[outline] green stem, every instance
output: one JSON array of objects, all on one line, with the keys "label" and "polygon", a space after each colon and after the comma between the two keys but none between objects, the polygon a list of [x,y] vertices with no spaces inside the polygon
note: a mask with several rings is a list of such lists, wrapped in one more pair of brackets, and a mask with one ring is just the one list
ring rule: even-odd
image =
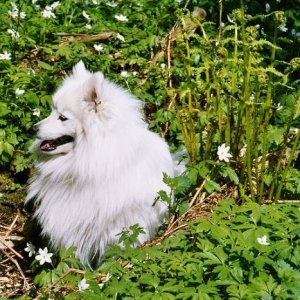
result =
[{"label": "green stem", "polygon": [[290,170],[288,170],[294,158],[296,150],[297,150],[298,146],[299,139],[300,135],[300,130],[299,130],[296,136],[295,140],[293,144],[292,150],[289,157],[287,164],[283,173],[283,175],[281,180],[278,186],[275,196],[274,201],[276,202],[278,201],[281,194],[281,191],[284,183],[286,179],[287,175],[289,171]]},{"label": "green stem", "polygon": [[221,89],[220,85],[216,80],[216,98],[217,102],[218,116],[218,124],[220,135],[222,135],[222,115],[221,102],[220,89]]},{"label": "green stem", "polygon": [[234,45],[233,64],[232,68],[231,85],[231,97],[227,97],[227,118],[226,129],[225,138],[228,145],[230,145],[230,149],[233,149],[231,134],[232,135],[231,123],[232,121],[232,99],[234,99],[236,91],[237,80],[237,76],[238,56],[238,28],[236,23],[235,22],[234,39]]},{"label": "green stem", "polygon": [[278,177],[281,165],[282,165],[283,159],[285,152],[288,138],[290,127],[290,125],[288,125],[286,129],[286,130],[283,142],[282,143],[280,153],[277,162],[275,170],[273,174],[274,174],[273,179],[268,196],[268,199],[272,200],[275,186],[278,182]]},{"label": "green stem", "polygon": [[[264,129],[267,128],[269,121],[271,117],[271,110],[272,98],[271,100],[272,92],[272,88],[273,78],[272,74],[270,74],[268,83],[266,99],[265,106],[265,118],[262,127],[264,130],[263,135],[263,143],[262,156],[261,165],[260,176],[259,199],[260,203],[262,201],[264,188],[264,182],[263,178],[266,168],[266,159],[267,151],[266,146],[267,146],[266,142],[267,138],[267,130]],[[271,60],[270,66],[273,67],[275,62],[276,50],[274,47],[272,47],[270,60]],[[274,39],[273,44],[276,45],[277,37],[277,28],[275,28]]]}]

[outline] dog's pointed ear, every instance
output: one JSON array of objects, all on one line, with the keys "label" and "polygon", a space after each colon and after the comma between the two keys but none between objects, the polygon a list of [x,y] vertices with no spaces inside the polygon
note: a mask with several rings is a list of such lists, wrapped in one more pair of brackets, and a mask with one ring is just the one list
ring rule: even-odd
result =
[{"label": "dog's pointed ear", "polygon": [[89,72],[85,67],[85,66],[82,60],[80,60],[73,68],[73,73],[72,73],[73,75],[78,77],[84,75],[88,74]]},{"label": "dog's pointed ear", "polygon": [[101,105],[102,91],[102,84],[104,79],[104,75],[100,72],[97,72],[92,75],[89,80],[87,95],[85,101],[89,103],[88,104],[89,109],[94,110],[92,111],[98,112]]}]

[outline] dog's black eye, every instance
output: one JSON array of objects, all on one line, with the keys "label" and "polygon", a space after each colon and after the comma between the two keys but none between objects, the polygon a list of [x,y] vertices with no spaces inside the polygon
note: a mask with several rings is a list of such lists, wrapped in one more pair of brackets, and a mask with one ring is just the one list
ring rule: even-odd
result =
[{"label": "dog's black eye", "polygon": [[64,121],[68,120],[65,116],[61,115],[60,114],[59,119],[60,121]]}]

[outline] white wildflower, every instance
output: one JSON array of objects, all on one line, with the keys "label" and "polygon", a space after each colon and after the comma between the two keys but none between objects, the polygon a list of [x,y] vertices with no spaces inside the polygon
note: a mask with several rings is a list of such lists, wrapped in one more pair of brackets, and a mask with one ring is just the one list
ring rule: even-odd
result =
[{"label": "white wildflower", "polygon": [[161,63],[160,66],[162,69],[166,68],[166,64],[165,63]]},{"label": "white wildflower", "polygon": [[99,284],[98,285],[100,288],[101,290],[103,287],[105,282],[109,281],[109,280],[112,276],[112,274],[111,276],[108,272],[104,280]]},{"label": "white wildflower", "polygon": [[39,109],[34,109],[32,114],[35,116],[39,117],[41,112],[40,111]]},{"label": "white wildflower", "polygon": [[239,155],[240,157],[244,157],[246,153],[247,149],[247,144],[243,144],[245,145],[241,148]]},{"label": "white wildflower", "polygon": [[220,145],[222,146],[218,146],[218,149],[217,154],[220,161],[222,161],[222,160],[226,162],[229,162],[229,158],[233,156],[229,153],[230,147],[228,146],[227,148],[225,144]]},{"label": "white wildflower", "polygon": [[31,257],[32,255],[36,253],[35,248],[35,246],[31,243],[26,243],[27,247],[24,249],[27,253],[28,251],[28,256]]},{"label": "white wildflower", "polygon": [[93,46],[96,51],[98,52],[102,52],[104,49],[104,47],[102,45],[98,44],[99,45],[96,44]]},{"label": "white wildflower", "polygon": [[260,238],[257,238],[257,242],[261,245],[269,245],[271,244],[267,242],[267,236],[265,235]]},{"label": "white wildflower", "polygon": [[46,6],[46,7],[42,12],[42,17],[45,18],[56,18],[55,14],[52,12],[52,8],[48,6]]},{"label": "white wildflower", "polygon": [[128,72],[126,71],[122,71],[120,75],[125,78],[128,78],[129,76]]},{"label": "white wildflower", "polygon": [[24,12],[19,11],[18,7],[17,6],[14,2],[11,2],[12,8],[13,8],[11,12],[10,9],[8,12],[10,16],[10,17],[15,18],[19,17],[18,16],[22,19],[24,19],[26,17],[26,13]]},{"label": "white wildflower", "polygon": [[123,42],[125,42],[125,40],[124,36],[118,33],[117,32],[116,38],[122,41]]},{"label": "white wildflower", "polygon": [[53,9],[54,9],[59,6],[60,6],[60,2],[58,1],[57,1],[55,2],[51,5],[52,10]]},{"label": "white wildflower", "polygon": [[7,31],[11,36],[12,38],[16,38],[16,39],[20,37],[19,33],[15,30],[13,29],[8,29]]},{"label": "white wildflower", "polygon": [[83,17],[90,21],[91,18],[90,17],[86,12],[87,11],[83,11],[82,13]]},{"label": "white wildflower", "polygon": [[87,283],[85,278],[84,278],[79,282],[78,287],[79,291],[81,291],[86,290],[89,286],[89,284]]},{"label": "white wildflower", "polygon": [[290,133],[295,135],[298,134],[299,130],[299,128],[291,128],[290,131]]},{"label": "white wildflower", "polygon": [[21,95],[25,93],[25,90],[17,88],[15,92],[15,93],[17,96]]},{"label": "white wildflower", "polygon": [[9,16],[13,18],[17,18],[19,13],[18,10],[9,11],[11,10],[8,11]]},{"label": "white wildflower", "polygon": [[38,250],[39,254],[40,255],[38,255],[34,258],[40,262],[40,265],[42,265],[46,262],[49,263],[53,262],[51,260],[52,255],[53,255],[52,253],[48,253],[48,250],[45,246],[44,250],[40,249]]},{"label": "white wildflower", "polygon": [[255,28],[259,29],[260,28],[260,24],[257,24],[256,23]]},{"label": "white wildflower", "polygon": [[6,51],[3,52],[5,53],[0,53],[0,60],[11,60],[11,53],[9,53]]},{"label": "white wildflower", "polygon": [[137,70],[136,72],[135,70],[132,74],[133,76],[137,76],[138,74]]},{"label": "white wildflower", "polygon": [[270,4],[268,3],[266,3],[265,6],[266,13],[269,13],[270,11]]},{"label": "white wildflower", "polygon": [[283,107],[279,102],[277,105],[276,111],[279,111],[283,109]]},{"label": "white wildflower", "polygon": [[281,30],[283,32],[287,32],[288,30],[287,26],[285,25],[287,24],[283,24],[278,27],[280,31]]},{"label": "white wildflower", "polygon": [[225,23],[223,22],[222,21],[220,25],[222,29],[223,28],[225,27]]},{"label": "white wildflower", "polygon": [[86,24],[85,27],[87,29],[91,29],[93,27],[89,24]]},{"label": "white wildflower", "polygon": [[127,22],[128,20],[128,18],[124,15],[115,15],[115,18],[119,21],[123,22]]},{"label": "white wildflower", "polygon": [[15,2],[11,2],[12,7],[14,10],[18,10],[18,8]]},{"label": "white wildflower", "polygon": [[113,1],[108,1],[110,2],[106,2],[106,5],[112,7],[116,7],[117,5],[118,4]]}]

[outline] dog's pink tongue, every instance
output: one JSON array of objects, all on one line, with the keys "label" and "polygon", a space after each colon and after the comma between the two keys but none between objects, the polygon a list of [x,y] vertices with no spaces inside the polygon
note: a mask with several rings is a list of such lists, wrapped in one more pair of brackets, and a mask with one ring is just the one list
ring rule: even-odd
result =
[{"label": "dog's pink tongue", "polygon": [[46,142],[47,143],[43,143],[40,145],[40,149],[42,150],[46,150],[50,148],[50,144]]}]

